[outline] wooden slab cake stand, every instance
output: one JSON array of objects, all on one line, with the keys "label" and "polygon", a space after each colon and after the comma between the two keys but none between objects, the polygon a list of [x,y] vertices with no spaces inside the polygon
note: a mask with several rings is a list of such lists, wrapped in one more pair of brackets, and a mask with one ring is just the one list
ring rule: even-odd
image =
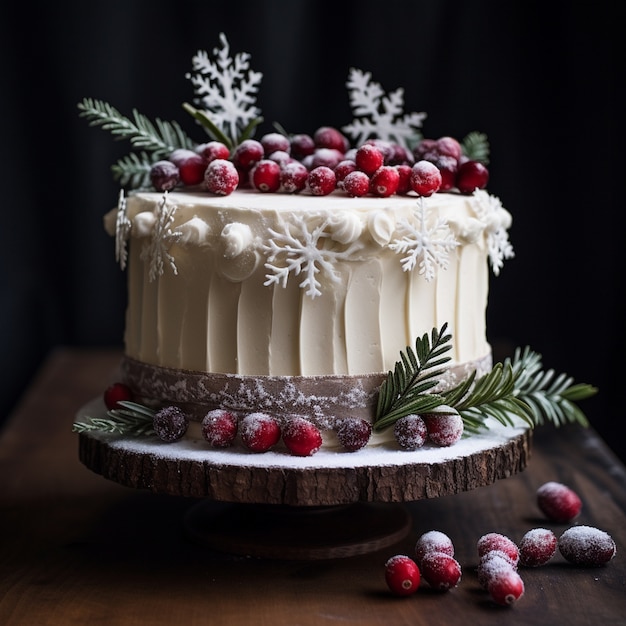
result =
[{"label": "wooden slab cake stand", "polygon": [[[353,453],[322,449],[312,457],[295,457],[279,446],[274,450],[260,454],[250,453],[238,446],[224,450],[211,449],[201,438],[187,438],[175,443],[163,443],[153,438],[112,435],[97,430],[79,434],[79,458],[86,467],[108,479],[126,486],[161,493],[200,499],[188,511],[184,520],[185,530],[192,541],[219,551],[263,558],[296,559],[323,559],[347,557],[376,551],[400,541],[411,531],[412,519],[403,503],[468,491],[511,476],[525,468],[531,452],[531,430],[524,426],[508,427],[495,424],[482,434],[469,436],[447,449],[429,446],[413,451],[369,446]],[[104,414],[99,399],[83,407],[78,414],[78,421]]]}]

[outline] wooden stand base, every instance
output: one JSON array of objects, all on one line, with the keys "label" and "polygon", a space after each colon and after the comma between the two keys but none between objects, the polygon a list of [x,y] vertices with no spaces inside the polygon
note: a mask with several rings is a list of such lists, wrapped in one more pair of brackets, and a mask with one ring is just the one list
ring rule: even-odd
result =
[{"label": "wooden stand base", "polygon": [[397,504],[358,503],[348,505],[321,507],[298,507],[250,504],[225,504],[206,500],[194,505],[185,516],[184,524],[187,535],[194,542],[221,552],[263,558],[287,560],[318,560],[351,557],[380,550],[403,539],[411,529],[412,519],[405,507]]}]

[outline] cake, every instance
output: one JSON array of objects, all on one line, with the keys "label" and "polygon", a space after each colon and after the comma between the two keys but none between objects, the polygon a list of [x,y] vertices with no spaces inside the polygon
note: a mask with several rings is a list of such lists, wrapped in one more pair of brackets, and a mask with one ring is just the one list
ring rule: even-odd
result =
[{"label": "cake", "polygon": [[[369,74],[352,69],[347,84],[356,118],[349,126],[319,128],[311,135],[268,132],[256,140],[251,137],[260,117],[254,98],[261,76],[249,70],[249,56],[232,58],[224,36],[214,53],[220,58],[221,86],[212,84],[218,67],[205,52],[194,57],[191,79],[202,107],[184,106],[210,135],[208,142],[194,142],[175,124],[150,124],[136,112],[131,122],[105,103],[86,99],[78,106],[90,121],[136,141],[136,148],[154,147],[153,152],[117,163],[120,182],[138,188],[120,192],[118,205],[105,216],[105,229],[115,239],[116,257],[129,278],[123,357],[119,380],[106,405],[116,433],[129,421],[149,419],[166,441],[184,438],[257,451],[283,445],[293,454],[307,456],[321,449],[354,452],[367,445],[414,449],[425,443],[449,447],[490,416],[507,423],[509,411],[533,425],[535,406],[523,403],[518,389],[510,386],[527,364],[537,371],[533,352],[494,367],[485,324],[490,272],[496,275],[513,252],[507,233],[512,217],[486,188],[488,145],[481,133],[470,133],[462,142],[450,137],[425,140],[420,131],[425,113],[404,114],[401,89],[388,96]],[[246,431],[266,418],[277,426],[267,446],[251,447]],[[506,412],[501,397],[482,396],[480,410],[466,400],[485,379],[484,387],[505,391]],[[229,434],[216,443],[209,424],[227,415],[231,422]],[[447,440],[422,427],[430,417],[451,424]],[[102,422],[75,425],[75,430],[105,429]],[[555,413],[572,418],[575,412],[565,401]],[[231,108],[224,103],[224,83],[235,99]],[[419,418],[422,426],[408,425],[406,418]],[[406,404],[398,409],[395,401],[406,394]],[[356,443],[344,432],[355,431]],[[397,424],[404,419],[404,436]]]}]

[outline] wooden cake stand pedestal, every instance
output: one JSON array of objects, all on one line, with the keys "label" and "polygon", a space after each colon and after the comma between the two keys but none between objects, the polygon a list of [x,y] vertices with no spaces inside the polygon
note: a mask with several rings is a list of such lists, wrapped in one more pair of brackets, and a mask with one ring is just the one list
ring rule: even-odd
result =
[{"label": "wooden cake stand pedestal", "polygon": [[[470,436],[447,448],[427,446],[413,452],[369,446],[355,453],[323,449],[311,457],[295,457],[279,447],[263,454],[249,453],[239,446],[223,450],[212,449],[200,438],[188,438],[169,444],[147,437],[130,437],[90,431],[79,434],[79,455],[81,462],[94,472],[125,486],[173,495],[200,499],[187,512],[183,523],[188,536],[197,543],[219,551],[263,558],[298,559],[324,559],[353,556],[378,550],[398,542],[410,532],[413,520],[402,503],[468,491],[511,476],[525,468],[531,452],[532,432],[526,427],[507,427],[497,424],[482,434]],[[79,420],[94,415],[93,406],[87,405],[79,414]]]}]

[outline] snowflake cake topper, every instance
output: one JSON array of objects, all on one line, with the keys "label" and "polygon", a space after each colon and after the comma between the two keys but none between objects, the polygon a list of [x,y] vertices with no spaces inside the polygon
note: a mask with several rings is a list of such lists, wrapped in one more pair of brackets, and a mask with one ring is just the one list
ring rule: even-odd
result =
[{"label": "snowflake cake topper", "polygon": [[229,44],[225,35],[220,33],[221,48],[215,48],[213,52],[215,59],[210,58],[206,51],[199,51],[192,59],[193,73],[187,74],[194,87],[198,102],[204,111],[192,111],[196,117],[201,117],[203,122],[208,121],[227,137],[233,145],[238,142],[247,129],[258,123],[261,111],[256,105],[256,96],[263,74],[250,69],[250,53],[240,52],[231,58]]},{"label": "snowflake cake topper", "polygon": [[373,137],[386,141],[396,142],[408,148],[410,143],[421,136],[420,130],[427,113],[404,113],[404,90],[400,88],[386,95],[380,84],[371,80],[371,73],[352,68],[346,85],[350,91],[350,102],[353,112],[356,117],[351,124],[342,127],[343,131],[350,134],[358,145]]},{"label": "snowflake cake topper", "polygon": [[435,276],[437,266],[447,270],[449,259],[449,253],[459,245],[450,229],[446,220],[439,217],[432,226],[427,225],[426,220],[424,199],[420,198],[419,206],[415,214],[416,224],[411,223],[406,219],[400,220],[398,224],[400,237],[389,244],[389,248],[399,254],[407,254],[401,261],[402,269],[406,271],[412,271],[417,265],[419,274],[424,276],[427,281],[431,281]]},{"label": "snowflake cake topper", "polygon": [[322,295],[321,284],[317,276],[321,272],[334,282],[338,282],[335,266],[337,260],[350,260],[355,252],[362,248],[361,242],[354,242],[345,249],[327,246],[330,235],[328,229],[332,221],[332,216],[326,216],[310,229],[303,216],[293,215],[293,222],[282,222],[282,233],[269,228],[269,244],[263,247],[268,256],[265,267],[272,272],[266,275],[265,286],[276,284],[285,288],[290,274],[298,275],[302,273],[306,276],[299,286],[306,290],[305,294],[312,298]]}]

